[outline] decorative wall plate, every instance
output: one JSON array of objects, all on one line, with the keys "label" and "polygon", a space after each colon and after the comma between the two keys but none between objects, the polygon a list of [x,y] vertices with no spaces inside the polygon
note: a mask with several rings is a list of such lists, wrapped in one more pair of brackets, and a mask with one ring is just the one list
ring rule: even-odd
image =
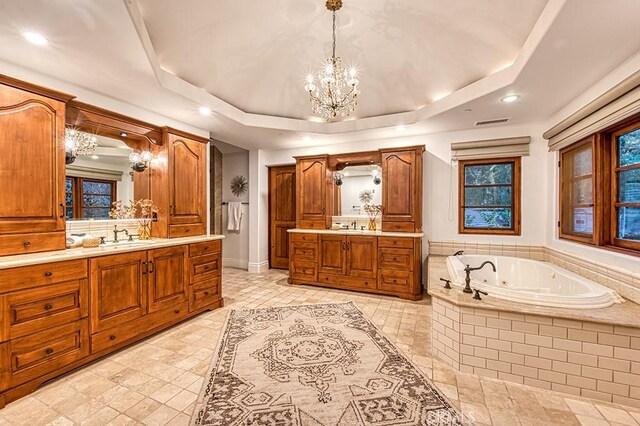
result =
[{"label": "decorative wall plate", "polygon": [[238,175],[234,177],[231,181],[230,188],[233,194],[237,197],[239,197],[247,192],[248,188],[248,181],[246,177]]}]

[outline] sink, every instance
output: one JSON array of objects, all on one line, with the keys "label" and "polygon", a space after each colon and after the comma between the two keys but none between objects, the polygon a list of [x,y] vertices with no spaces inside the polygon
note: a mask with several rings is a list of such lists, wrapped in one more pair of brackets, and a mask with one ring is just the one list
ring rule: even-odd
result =
[{"label": "sink", "polygon": [[115,242],[111,241],[101,245],[99,247],[106,250],[114,250],[124,248],[129,248],[143,246],[147,245],[152,243],[152,240],[137,240],[131,241],[125,240],[127,241],[121,241]]}]

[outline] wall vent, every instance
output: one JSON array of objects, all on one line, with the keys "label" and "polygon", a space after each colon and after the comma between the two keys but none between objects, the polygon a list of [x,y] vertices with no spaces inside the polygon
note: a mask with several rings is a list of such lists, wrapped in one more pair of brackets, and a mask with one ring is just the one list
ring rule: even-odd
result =
[{"label": "wall vent", "polygon": [[501,118],[499,119],[483,120],[475,122],[475,126],[480,126],[489,125],[500,124],[508,122],[511,118]]}]

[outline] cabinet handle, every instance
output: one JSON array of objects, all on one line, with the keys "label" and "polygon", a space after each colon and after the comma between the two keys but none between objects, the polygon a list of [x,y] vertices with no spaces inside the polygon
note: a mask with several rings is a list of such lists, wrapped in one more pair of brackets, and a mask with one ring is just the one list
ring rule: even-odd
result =
[{"label": "cabinet handle", "polygon": [[48,271],[46,272],[45,272],[44,276],[46,277],[50,277],[54,274],[52,272]]},{"label": "cabinet handle", "polygon": [[177,310],[174,310],[175,315],[176,314],[180,314],[180,310],[179,309],[175,309]]},{"label": "cabinet handle", "polygon": [[205,265],[204,268],[204,270],[209,270],[209,266],[207,265]]},{"label": "cabinet handle", "polygon": [[47,355],[49,355],[53,354],[54,350],[51,348],[47,348],[45,351]]},{"label": "cabinet handle", "polygon": [[31,245],[30,241],[25,241],[24,240],[23,245],[25,248],[29,248]]},{"label": "cabinet handle", "polygon": [[154,263],[153,261],[149,261],[150,268],[149,273],[150,274],[155,272]]},{"label": "cabinet handle", "polygon": [[351,242],[348,242],[347,245],[347,250],[351,251],[350,250],[351,246]]},{"label": "cabinet handle", "polygon": [[[205,296],[209,295],[209,291],[205,291],[204,294]],[[303,272],[304,274],[304,271]]]},{"label": "cabinet handle", "polygon": [[394,256],[393,261],[397,261],[397,257],[396,259]]},{"label": "cabinet handle", "polygon": [[344,242],[342,242],[342,250],[345,251],[346,249],[346,243]]},{"label": "cabinet handle", "polygon": [[46,304],[44,307],[45,310],[50,310],[54,307],[50,304]]},{"label": "cabinet handle", "polygon": [[145,261],[142,262],[143,268],[142,274],[145,275],[148,273],[147,264],[147,262]]},{"label": "cabinet handle", "polygon": [[61,208],[62,213],[61,214],[59,217],[61,218],[65,218],[66,214],[66,208],[65,204],[61,203],[59,205]]},{"label": "cabinet handle", "polygon": [[109,339],[112,341],[116,340],[116,336],[115,335],[111,335],[110,334]]},{"label": "cabinet handle", "polygon": [[175,214],[175,208],[172,204],[171,206],[170,204],[169,211],[170,216],[174,216]]}]

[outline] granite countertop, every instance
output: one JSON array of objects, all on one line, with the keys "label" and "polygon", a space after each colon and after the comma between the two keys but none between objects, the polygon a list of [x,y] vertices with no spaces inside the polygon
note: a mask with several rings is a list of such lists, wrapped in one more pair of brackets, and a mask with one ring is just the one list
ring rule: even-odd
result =
[{"label": "granite countertop", "polygon": [[94,248],[76,248],[61,250],[36,253],[7,256],[0,257],[0,269],[4,269],[39,264],[71,260],[94,257],[151,249],[216,240],[221,240],[225,238],[223,235],[203,235],[199,236],[167,239],[157,238],[146,240],[135,240],[132,242],[124,242],[117,244],[109,244]]},{"label": "granite countertop", "polygon": [[640,315],[640,305],[628,300],[620,304],[615,304],[607,308],[589,309],[574,309],[538,306],[531,304],[520,303],[483,295],[480,301],[473,299],[471,294],[463,293],[461,288],[452,283],[453,289],[443,289],[444,284],[439,278],[451,279],[446,266],[446,256],[429,256],[428,265],[428,277],[429,281],[428,292],[430,296],[442,299],[459,306],[478,309],[494,310],[559,318],[589,322],[594,322],[627,327],[638,328]]},{"label": "granite countertop", "polygon": [[344,235],[355,235],[370,236],[393,237],[421,238],[425,235],[421,232],[419,233],[399,232],[373,231],[364,230],[349,230],[343,229],[339,230],[331,229],[304,229],[296,228],[294,229],[289,229],[288,232],[293,233],[325,234]]}]

